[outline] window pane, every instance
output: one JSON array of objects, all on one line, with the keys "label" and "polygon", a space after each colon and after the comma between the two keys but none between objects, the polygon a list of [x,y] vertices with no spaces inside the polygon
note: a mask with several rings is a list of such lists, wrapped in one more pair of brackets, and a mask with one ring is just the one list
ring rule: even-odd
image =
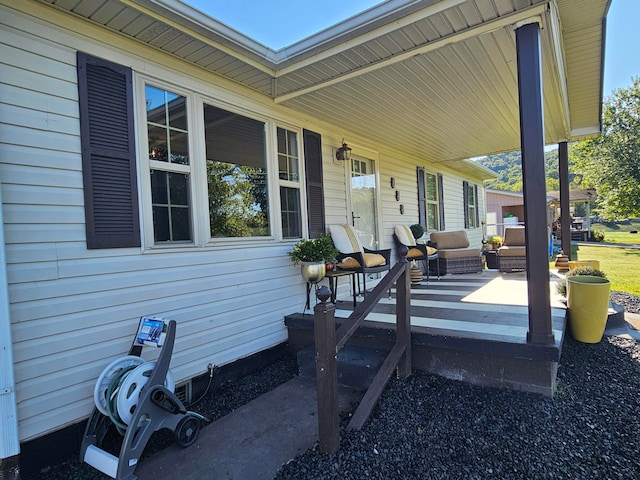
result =
[{"label": "window pane", "polygon": [[270,234],[268,200],[267,173],[265,147],[264,123],[205,104],[204,111],[206,154],[211,237],[232,237],[265,236]]},{"label": "window pane", "polygon": [[280,179],[284,180],[288,180],[288,160],[286,156],[284,155],[278,155],[279,178]]},{"label": "window pane", "polygon": [[151,170],[151,177],[154,231],[155,242],[183,241],[191,240],[190,216],[189,179],[188,175],[155,170]]},{"label": "window pane", "polygon": [[437,205],[431,204],[427,204],[427,230],[430,231],[438,230],[438,216]]},{"label": "window pane", "polygon": [[149,125],[148,130],[149,152],[149,157],[151,160],[166,161],[168,152],[167,132],[165,128]]},{"label": "window pane", "polygon": [[145,88],[146,105],[147,113],[147,121],[163,125],[166,125],[166,113],[165,106],[166,102],[165,95],[165,91],[148,85]]},{"label": "window pane", "polygon": [[188,241],[191,239],[190,224],[190,213],[188,208],[182,207],[171,207],[171,223],[172,241]]},{"label": "window pane", "polygon": [[431,174],[425,174],[426,186],[426,199],[432,201],[437,201],[437,187],[436,176]]},{"label": "window pane", "polygon": [[151,175],[152,197],[152,204],[168,204],[168,189],[167,172],[155,170],[151,170]]},{"label": "window pane", "polygon": [[154,236],[155,242],[165,242],[170,240],[169,217],[169,211],[168,207],[155,206],[153,207],[154,227]]},{"label": "window pane", "polygon": [[187,134],[182,132],[171,131],[170,135],[170,141],[171,163],[175,163],[185,165],[189,165],[188,156]]},{"label": "window pane", "polygon": [[186,107],[186,98],[170,92],[167,92],[167,100],[169,123],[170,127],[183,130],[187,130]]},{"label": "window pane", "polygon": [[280,191],[282,224],[283,234],[283,238],[298,238],[302,236],[302,228],[299,189],[293,188],[281,187]]}]

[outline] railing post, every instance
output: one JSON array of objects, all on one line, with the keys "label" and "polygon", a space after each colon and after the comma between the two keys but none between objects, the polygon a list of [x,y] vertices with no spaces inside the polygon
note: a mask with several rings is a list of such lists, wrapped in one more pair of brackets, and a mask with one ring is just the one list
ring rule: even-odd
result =
[{"label": "railing post", "polygon": [[406,255],[408,250],[406,246],[401,246],[400,251],[401,258],[399,262],[404,264],[405,267],[403,272],[397,280],[396,285],[396,343],[405,345],[405,352],[402,358],[398,364],[398,375],[402,378],[406,378],[411,375],[411,335],[410,312],[411,283],[410,272],[410,264],[407,259]]},{"label": "railing post", "polygon": [[317,297],[321,302],[314,307],[314,324],[315,354],[317,390],[319,449],[321,453],[334,453],[338,451],[340,442],[339,425],[337,375],[336,331],[335,324],[335,306],[331,303],[326,303],[331,294],[326,286],[321,286],[317,292]]}]

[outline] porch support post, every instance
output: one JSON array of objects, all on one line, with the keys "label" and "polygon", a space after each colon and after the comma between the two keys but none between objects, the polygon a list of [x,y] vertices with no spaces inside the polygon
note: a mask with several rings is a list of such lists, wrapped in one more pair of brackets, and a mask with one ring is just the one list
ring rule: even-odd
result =
[{"label": "porch support post", "polygon": [[571,226],[570,213],[569,190],[568,152],[567,142],[560,142],[558,145],[559,169],[560,208],[561,212],[560,219],[561,227],[561,247],[564,253],[571,261]]},{"label": "porch support post", "polygon": [[527,342],[539,344],[554,344],[551,315],[548,257],[548,230],[546,208],[546,194],[544,152],[544,132],[540,35],[539,23],[533,22],[516,28],[516,39],[520,116],[520,128],[526,234],[526,257],[528,292],[529,330],[527,334]]},{"label": "porch support post", "polygon": [[321,302],[314,307],[314,328],[317,393],[318,419],[319,449],[321,453],[328,453],[332,454],[338,451],[340,443],[337,374],[336,330],[335,315],[335,305],[327,302],[328,298],[321,298]]}]

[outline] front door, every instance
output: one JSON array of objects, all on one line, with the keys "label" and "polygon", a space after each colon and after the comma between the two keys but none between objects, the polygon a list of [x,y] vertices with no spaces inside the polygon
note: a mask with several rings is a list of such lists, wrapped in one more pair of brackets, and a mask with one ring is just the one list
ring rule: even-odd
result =
[{"label": "front door", "polygon": [[373,249],[379,249],[377,203],[377,190],[374,160],[358,157],[354,155],[351,161],[351,221],[359,236],[362,243],[366,248]]}]

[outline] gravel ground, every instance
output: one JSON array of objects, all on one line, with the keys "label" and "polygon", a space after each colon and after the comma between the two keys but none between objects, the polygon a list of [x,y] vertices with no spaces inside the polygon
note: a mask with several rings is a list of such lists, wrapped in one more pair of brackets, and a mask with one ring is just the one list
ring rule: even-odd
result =
[{"label": "gravel ground", "polygon": [[620,305],[624,306],[626,312],[637,314],[640,314],[640,297],[628,293],[615,291],[611,291],[610,297],[612,301]]},{"label": "gravel ground", "polygon": [[[416,371],[408,380],[391,380],[371,418],[361,431],[345,431],[348,418],[342,418],[341,449],[336,455],[319,454],[315,447],[283,466],[274,479],[284,480],[357,479],[538,479],[562,478],[581,479],[640,479],[640,342],[611,336],[594,345],[578,343],[567,334],[558,371],[557,391],[553,400],[534,394],[476,386]],[[296,375],[296,358],[287,356],[256,373],[225,384],[209,394],[191,409],[214,421]],[[110,478],[74,458],[43,470],[37,479],[58,480],[104,480]],[[640,297],[612,291],[612,300],[625,307],[626,311],[640,314]],[[158,431],[149,443],[144,456],[157,452],[173,442],[173,435]]]},{"label": "gravel ground", "polygon": [[581,344],[567,337],[558,373],[557,392],[553,400],[534,394],[474,386],[417,371],[409,380],[391,380],[370,420],[361,431],[341,432],[341,450],[335,455],[321,454],[314,448],[285,465],[277,474],[276,479],[386,479],[635,479],[640,478],[640,344],[632,340],[608,338],[595,345]]}]

